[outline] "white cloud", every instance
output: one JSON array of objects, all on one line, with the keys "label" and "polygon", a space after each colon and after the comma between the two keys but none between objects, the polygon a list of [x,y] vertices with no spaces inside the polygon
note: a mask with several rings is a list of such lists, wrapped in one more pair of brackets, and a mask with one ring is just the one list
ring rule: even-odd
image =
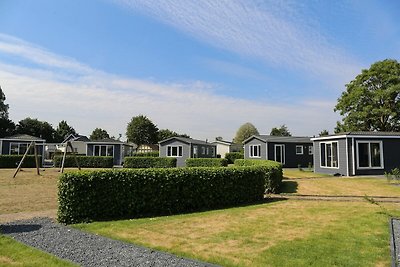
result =
[{"label": "white cloud", "polygon": [[312,21],[312,14],[304,10],[301,2],[288,1],[226,0],[217,1],[211,0],[194,1],[166,0],[161,1],[155,0],[116,0],[117,3],[155,18],[211,45],[243,55],[250,56],[262,60],[271,66],[298,70],[302,70],[305,75],[312,75],[314,78],[341,86],[350,80],[361,68],[359,64],[341,49],[332,45],[329,40],[315,28],[316,23]]},{"label": "white cloud", "polygon": [[[255,124],[261,132],[268,133],[272,127],[285,123],[295,135],[309,135],[318,133],[321,129],[330,128],[338,117],[332,112],[332,105],[313,100],[292,106],[246,100],[213,94],[213,85],[200,81],[183,84],[166,84],[118,76],[93,69],[78,62],[49,52],[44,49],[11,37],[5,38],[0,38],[0,47],[8,47],[0,51],[0,54],[13,55],[24,59],[27,64],[21,66],[10,63],[0,63],[0,81],[10,107],[10,116],[15,122],[28,116],[48,121],[55,125],[61,120],[66,120],[82,134],[90,134],[95,127],[103,128],[113,135],[124,134],[131,117],[141,114],[147,115],[161,128],[167,128],[190,135],[195,138],[208,139],[219,136],[229,139],[233,137],[238,127],[245,122],[249,121]],[[39,61],[40,54],[46,56],[46,62]],[[55,71],[48,68],[49,64],[55,65]],[[31,66],[31,61],[37,65]]]}]

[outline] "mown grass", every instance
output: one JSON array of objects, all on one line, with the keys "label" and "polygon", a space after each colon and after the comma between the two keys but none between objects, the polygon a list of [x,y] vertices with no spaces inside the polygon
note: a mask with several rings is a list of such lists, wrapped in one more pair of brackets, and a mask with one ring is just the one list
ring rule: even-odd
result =
[{"label": "mown grass", "polygon": [[0,266],[9,267],[9,266],[36,267],[48,266],[53,267],[61,267],[78,266],[74,264],[67,261],[61,260],[51,255],[33,248],[27,246],[15,241],[11,238],[1,235],[0,236]]},{"label": "mown grass", "polygon": [[307,169],[309,168],[304,168],[301,170],[300,170],[297,168],[285,168],[284,167],[283,172],[284,179],[292,179],[309,178],[328,177],[333,177],[332,175],[326,174],[316,173],[312,170]]},{"label": "mown grass", "polygon": [[[77,228],[113,238],[134,243],[184,256],[227,266],[386,266],[390,264],[389,245],[388,216],[382,208],[367,202],[315,202],[290,200],[207,212],[174,216],[107,222],[100,222],[76,225]],[[385,204],[385,209],[399,217],[399,204]]]}]

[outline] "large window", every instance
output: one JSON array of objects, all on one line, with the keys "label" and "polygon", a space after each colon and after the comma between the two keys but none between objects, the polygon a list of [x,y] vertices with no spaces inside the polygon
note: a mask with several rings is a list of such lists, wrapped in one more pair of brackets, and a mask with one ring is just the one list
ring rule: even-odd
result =
[{"label": "large window", "polygon": [[261,145],[251,145],[249,146],[250,152],[249,150],[250,154],[250,157],[256,158],[260,158],[261,156]]},{"label": "large window", "polygon": [[94,145],[94,156],[109,156],[113,157],[114,155],[114,146],[112,145]]},{"label": "large window", "polygon": [[382,146],[382,142],[378,141],[358,141],[357,144],[357,150],[358,168],[383,168],[383,159]]},{"label": "large window", "polygon": [[[10,143],[10,155],[21,155],[25,154],[26,151],[29,146],[29,144],[25,143]],[[29,154],[33,154],[34,152],[32,147],[28,153]]]},{"label": "large window", "polygon": [[331,142],[327,143],[320,143],[321,167],[332,168],[337,168],[339,167],[338,158],[338,142]]},{"label": "large window", "polygon": [[182,157],[182,153],[183,149],[182,146],[167,146],[167,156],[170,157]]},{"label": "large window", "polygon": [[303,155],[303,146],[299,145],[297,145],[296,148],[296,155]]}]

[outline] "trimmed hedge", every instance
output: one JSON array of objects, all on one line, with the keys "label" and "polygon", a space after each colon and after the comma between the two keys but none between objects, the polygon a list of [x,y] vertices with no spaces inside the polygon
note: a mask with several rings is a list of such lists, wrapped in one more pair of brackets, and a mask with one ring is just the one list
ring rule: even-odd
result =
[{"label": "trimmed hedge", "polygon": [[[23,156],[24,155],[0,155],[0,168],[16,168],[21,160]],[[22,167],[28,168],[32,168],[36,167],[35,156],[33,155],[27,155],[23,163]],[[42,165],[42,156],[38,156],[39,164],[41,168]]]},{"label": "trimmed hedge", "polygon": [[65,173],[60,176],[58,186],[58,221],[66,224],[100,220],[110,220],[124,218],[132,218],[181,213],[218,208],[255,202],[263,199],[264,193],[264,167],[254,167],[216,168],[184,168],[112,170],[86,171],[78,171]]},{"label": "trimmed hedge", "polygon": [[176,158],[166,157],[125,157],[124,162],[124,168],[171,168],[176,167],[177,160]]},{"label": "trimmed hedge", "polygon": [[[113,157],[109,156],[76,156],[77,159],[79,163],[80,167],[97,168],[112,168],[114,164],[113,163]],[[65,167],[77,167],[76,164],[75,160],[73,155],[67,155],[65,159],[64,166]],[[60,167],[61,165],[62,160],[63,156],[54,156],[53,160],[55,168],[56,167]]]},{"label": "trimmed hedge", "polygon": [[218,158],[189,158],[185,160],[186,166],[187,167],[225,167],[229,164],[228,163],[226,159]]},{"label": "trimmed hedge", "polygon": [[232,164],[234,163],[236,159],[244,159],[244,153],[242,152],[229,152],[231,153],[226,153],[224,158],[228,160],[228,164]]},{"label": "trimmed hedge", "polygon": [[236,159],[234,163],[236,167],[237,166],[260,166],[264,168],[265,174],[265,188],[267,193],[278,193],[282,183],[283,176],[282,165],[279,163],[275,161],[266,160],[246,159]]},{"label": "trimmed hedge", "polygon": [[159,157],[159,153],[158,151],[154,151],[152,152],[141,152],[133,154],[133,157]]}]

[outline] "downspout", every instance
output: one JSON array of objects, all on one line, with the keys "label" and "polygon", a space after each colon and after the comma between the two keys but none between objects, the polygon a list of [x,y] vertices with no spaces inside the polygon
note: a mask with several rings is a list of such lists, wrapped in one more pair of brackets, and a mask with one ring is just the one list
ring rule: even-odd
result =
[{"label": "downspout", "polygon": [[352,175],[355,175],[355,150],[354,141],[354,137],[352,137],[352,157],[353,167],[353,171]]}]

